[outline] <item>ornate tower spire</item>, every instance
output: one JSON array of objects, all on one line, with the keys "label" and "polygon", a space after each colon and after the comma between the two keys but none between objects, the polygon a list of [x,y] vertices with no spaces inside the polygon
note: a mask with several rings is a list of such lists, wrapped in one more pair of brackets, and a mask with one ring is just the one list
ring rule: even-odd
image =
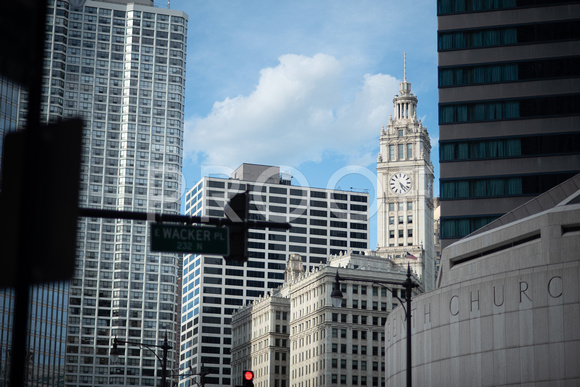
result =
[{"label": "ornate tower spire", "polygon": [[408,81],[407,80],[406,73],[406,51],[404,51],[404,82]]},{"label": "ornate tower spire", "polygon": [[416,113],[417,102],[417,98],[411,92],[411,83],[407,81],[406,62],[406,52],[404,52],[404,78],[400,85],[400,94],[394,98],[394,107],[395,109],[394,114],[395,120],[406,119],[415,119]]}]

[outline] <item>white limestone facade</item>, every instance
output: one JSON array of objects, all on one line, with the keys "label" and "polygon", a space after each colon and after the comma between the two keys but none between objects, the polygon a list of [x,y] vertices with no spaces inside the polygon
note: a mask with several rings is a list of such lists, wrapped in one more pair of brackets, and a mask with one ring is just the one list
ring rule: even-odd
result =
[{"label": "white limestone facade", "polygon": [[[384,386],[384,326],[387,316],[399,303],[386,288],[372,283],[376,281],[390,281],[403,282],[406,277],[406,269],[389,260],[370,253],[366,255],[343,253],[329,257],[327,264],[317,267],[310,271],[290,270],[286,271],[287,279],[284,285],[236,312],[232,317],[232,379],[234,383],[240,382],[243,369],[252,369],[256,375],[254,383],[256,387],[280,387],[357,385]],[[344,298],[341,307],[334,307],[330,296],[334,287],[337,271],[342,279],[340,283]],[[291,255],[287,267],[297,268],[297,255]],[[277,318],[279,312],[283,313],[289,307],[288,320]],[[287,336],[282,336],[285,332],[282,324],[288,324]],[[280,349],[277,339],[288,346]]]},{"label": "white limestone facade", "polygon": [[[453,244],[443,251],[441,271],[438,278],[438,290],[413,298],[412,337],[413,384],[423,386],[467,386],[548,385],[576,386],[580,384],[580,368],[577,361],[580,356],[580,197],[580,174],[570,180],[500,218],[480,231]],[[406,336],[403,310],[397,309],[389,316],[386,326],[386,385],[405,385]]]},{"label": "white limestone facade", "polygon": [[399,94],[393,99],[394,113],[389,118],[387,126],[381,129],[380,138],[380,150],[377,161],[377,250],[380,255],[392,259],[399,264],[410,265],[417,274],[421,277],[427,291],[434,289],[435,273],[434,261],[433,194],[434,170],[430,158],[431,145],[428,131],[417,118],[417,97],[411,91],[411,83],[406,80],[406,63],[404,80],[400,84]]}]

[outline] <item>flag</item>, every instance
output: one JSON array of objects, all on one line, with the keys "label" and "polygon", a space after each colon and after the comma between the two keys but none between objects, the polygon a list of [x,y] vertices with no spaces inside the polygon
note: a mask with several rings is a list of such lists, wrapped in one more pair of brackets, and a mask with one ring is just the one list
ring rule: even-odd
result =
[{"label": "flag", "polygon": [[417,260],[418,259],[417,257],[413,255],[408,252],[406,252],[406,258],[409,259]]}]

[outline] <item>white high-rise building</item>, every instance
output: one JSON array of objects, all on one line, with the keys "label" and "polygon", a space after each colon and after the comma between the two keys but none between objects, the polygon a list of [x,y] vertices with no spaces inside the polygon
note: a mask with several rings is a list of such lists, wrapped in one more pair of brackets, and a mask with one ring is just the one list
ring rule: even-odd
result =
[{"label": "white high-rise building", "polygon": [[[80,115],[84,121],[79,207],[179,214],[180,208],[187,15],[180,11],[153,7],[153,1],[141,0],[87,1],[82,8],[76,8],[67,1],[49,0],[41,114],[43,124]],[[153,386],[158,384],[161,365],[154,354],[137,346],[120,345],[122,353],[116,365],[109,360],[112,338],[157,345],[161,343],[166,331],[171,347],[168,369],[174,369],[178,340],[179,255],[149,252],[147,226],[145,222],[115,219],[81,218],[78,225],[76,270],[68,288],[68,319],[66,326],[65,386],[126,385]],[[18,126],[22,126],[26,113],[26,102],[20,102]]]},{"label": "white high-rise building", "polygon": [[[186,215],[224,217],[223,209],[231,196],[248,189],[251,195],[250,208],[250,219],[292,223],[292,229],[250,229],[248,241],[250,257],[246,263],[227,262],[220,256],[190,254],[184,258],[180,361],[180,370],[185,371],[191,367],[197,374],[203,365],[210,374],[205,378],[206,386],[231,386],[234,379],[230,369],[232,340],[231,331],[231,315],[235,310],[283,284],[287,261],[290,254],[299,254],[303,256],[305,266],[310,269],[326,262],[328,256],[345,250],[366,251],[369,246],[368,222],[369,206],[369,194],[363,193],[295,186],[291,185],[291,178],[281,174],[278,167],[248,164],[243,164],[228,178],[205,177],[186,194]],[[192,386],[194,381],[188,377],[180,381],[180,387]]]}]

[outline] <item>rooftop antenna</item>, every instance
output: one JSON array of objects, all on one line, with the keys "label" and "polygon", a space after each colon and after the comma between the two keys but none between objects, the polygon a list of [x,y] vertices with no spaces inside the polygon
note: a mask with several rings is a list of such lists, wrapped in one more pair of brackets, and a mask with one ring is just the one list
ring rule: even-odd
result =
[{"label": "rooftop antenna", "polygon": [[167,9],[170,9],[170,0],[168,0],[167,5]]}]

